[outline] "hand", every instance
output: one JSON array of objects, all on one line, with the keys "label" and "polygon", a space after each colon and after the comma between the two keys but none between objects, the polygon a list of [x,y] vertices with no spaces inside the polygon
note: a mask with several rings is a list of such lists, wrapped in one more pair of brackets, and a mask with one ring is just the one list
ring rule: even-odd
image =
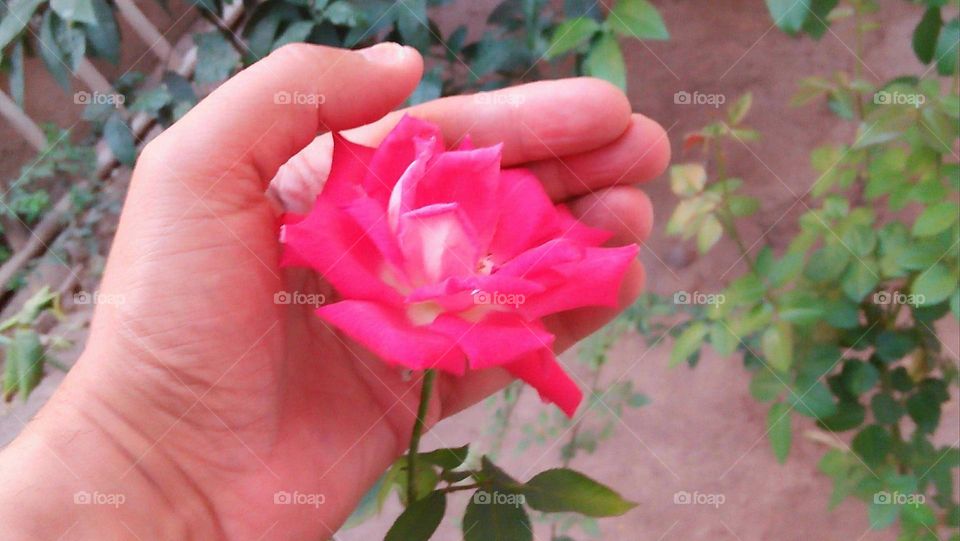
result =
[{"label": "hand", "polygon": [[[413,91],[422,73],[422,60],[414,50],[387,43],[359,52],[299,44],[284,47],[231,79],[145,148],[136,166],[102,285],[103,295],[123,302],[97,306],[86,351],[36,421],[0,457],[0,523],[7,527],[4,538],[111,537],[136,538],[319,539],[337,530],[365,492],[407,446],[420,386],[324,326],[308,305],[275,303],[277,292],[332,293],[314,276],[278,268],[277,199],[290,208],[309,206],[329,168],[331,138],[318,132],[347,129],[346,138],[374,146],[400,117],[388,113]],[[626,186],[659,175],[669,159],[669,143],[657,123],[631,112],[626,96],[609,84],[588,78],[535,83],[500,91],[485,101],[466,96],[436,100],[407,111],[441,125],[450,144],[469,133],[477,147],[504,141],[504,165],[522,165],[535,171],[556,201],[565,201],[584,222],[617,232],[613,243],[641,242],[651,228],[652,208],[643,192]],[[427,425],[470,405],[505,384],[509,378],[497,368],[458,378],[440,376]],[[613,309],[574,310],[549,322],[561,351],[614,317]],[[628,306],[643,285],[643,270],[637,262],[624,281],[621,306]],[[122,505],[74,505],[77,492],[124,495]],[[280,491],[323,496],[320,506],[275,504],[274,495]]]}]

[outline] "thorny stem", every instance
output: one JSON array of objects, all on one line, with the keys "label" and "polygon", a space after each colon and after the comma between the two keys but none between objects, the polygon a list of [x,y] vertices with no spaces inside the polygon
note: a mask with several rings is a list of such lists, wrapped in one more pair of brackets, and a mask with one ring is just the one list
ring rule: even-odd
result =
[{"label": "thorny stem", "polygon": [[426,369],[423,374],[420,398],[417,415],[413,427],[410,443],[410,447],[407,456],[407,505],[409,506],[418,499],[415,481],[417,476],[415,471],[419,445],[425,423],[424,420],[428,410],[429,403],[436,374],[435,369]]}]

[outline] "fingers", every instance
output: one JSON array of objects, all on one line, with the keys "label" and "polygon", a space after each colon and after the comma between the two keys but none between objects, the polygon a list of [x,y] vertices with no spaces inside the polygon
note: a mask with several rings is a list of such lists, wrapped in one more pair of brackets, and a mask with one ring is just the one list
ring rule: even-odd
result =
[{"label": "fingers", "polygon": [[640,114],[633,114],[627,130],[615,140],[602,147],[568,156],[534,162],[525,166],[535,173],[542,180],[549,195],[556,201],[561,201],[599,189],[615,185],[633,184],[650,180],[660,175],[669,163],[671,151],[666,133],[658,123]]},{"label": "fingers", "polygon": [[392,128],[405,112],[440,125],[448,144],[456,144],[469,134],[475,146],[487,146],[502,142],[504,146],[503,156],[504,166],[585,151],[603,146],[623,134],[629,124],[631,108],[628,100],[618,88],[602,80],[590,78],[574,78],[532,83],[480,94],[442,98],[391,114],[376,123],[345,133],[349,139],[366,144],[377,144]]},{"label": "fingers", "polygon": [[422,60],[415,50],[392,43],[382,43],[364,50],[354,51],[304,44],[293,44],[285,46],[231,78],[149,145],[144,154],[152,156],[150,161],[175,163],[185,182],[200,182],[219,177],[229,170],[243,173],[245,165],[259,183],[260,193],[282,164],[311,141],[320,130],[341,130],[375,121],[400,103],[416,86],[422,72]]},{"label": "fingers", "polygon": [[[642,242],[649,236],[653,223],[653,208],[648,196],[639,189],[628,187],[615,187],[589,194],[572,202],[570,206],[572,212],[582,221],[588,225],[612,231],[615,235],[608,244],[619,245]],[[635,261],[625,274],[621,288],[617,308],[593,307],[578,309],[552,316],[545,320],[546,326],[557,336],[553,348],[560,353],[604,325],[633,303],[642,291],[645,281],[645,272],[639,261]]]}]

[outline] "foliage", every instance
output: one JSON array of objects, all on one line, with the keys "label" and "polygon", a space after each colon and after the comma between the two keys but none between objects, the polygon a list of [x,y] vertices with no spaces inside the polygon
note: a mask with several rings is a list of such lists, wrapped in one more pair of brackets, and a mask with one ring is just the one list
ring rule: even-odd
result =
[{"label": "foliage", "polygon": [[[726,148],[757,136],[742,124],[750,108],[750,95],[743,96],[727,110],[726,117],[687,137],[685,146],[702,150],[705,160],[672,167],[670,188],[681,199],[668,224],[670,234],[696,239],[699,252],[707,253],[726,235],[738,249],[747,270],[716,295],[714,305],[688,307],[689,316],[677,329],[672,360],[694,362],[704,341],[723,357],[739,352],[752,375],[750,394],[770,406],[766,433],[777,460],[786,461],[793,441],[794,416],[812,418],[831,447],[819,467],[835,481],[831,507],[850,495],[868,502],[871,527],[885,528],[899,521],[901,541],[936,539],[941,532],[960,536],[960,511],[952,475],[960,465],[960,448],[935,444],[932,436],[940,424],[943,407],[958,386],[958,369],[937,338],[936,322],[960,319],[958,199],[960,172],[954,151],[960,130],[960,80],[957,68],[956,18],[944,23],[940,15],[947,2],[927,1],[911,44],[919,60],[932,66],[919,76],[899,77],[877,87],[862,78],[858,68],[830,79],[815,76],[803,79],[793,105],[804,105],[822,98],[839,119],[857,124],[852,142],[826,144],[811,151],[811,163],[818,176],[807,194],[796,194],[807,210],[799,216],[797,233],[781,251],[763,237],[748,247],[741,239],[739,223],[759,209],[758,200],[737,193],[743,182],[727,171]],[[878,6],[859,0],[848,3],[767,0],[773,17],[784,31],[820,37],[830,22],[851,16],[858,42],[878,24],[870,18]],[[931,76],[934,72],[954,76],[952,81]]]},{"label": "foliage", "polygon": [[25,401],[42,378],[46,363],[60,368],[59,364],[50,356],[44,343],[52,341],[36,330],[36,323],[42,314],[49,311],[59,318],[59,296],[51,292],[48,287],[43,287],[27,300],[19,312],[0,324],[0,345],[4,350],[3,398],[9,402],[17,393]]}]

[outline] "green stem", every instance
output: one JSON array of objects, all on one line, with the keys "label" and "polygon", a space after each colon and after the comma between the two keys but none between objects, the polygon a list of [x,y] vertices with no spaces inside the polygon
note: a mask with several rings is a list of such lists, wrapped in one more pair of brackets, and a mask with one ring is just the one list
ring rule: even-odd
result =
[{"label": "green stem", "polygon": [[424,420],[428,410],[429,403],[436,374],[435,370],[431,369],[426,369],[423,374],[420,399],[417,415],[414,424],[411,437],[410,446],[407,457],[407,505],[409,506],[418,499],[415,482],[416,476],[416,463],[420,441],[425,424]]}]

